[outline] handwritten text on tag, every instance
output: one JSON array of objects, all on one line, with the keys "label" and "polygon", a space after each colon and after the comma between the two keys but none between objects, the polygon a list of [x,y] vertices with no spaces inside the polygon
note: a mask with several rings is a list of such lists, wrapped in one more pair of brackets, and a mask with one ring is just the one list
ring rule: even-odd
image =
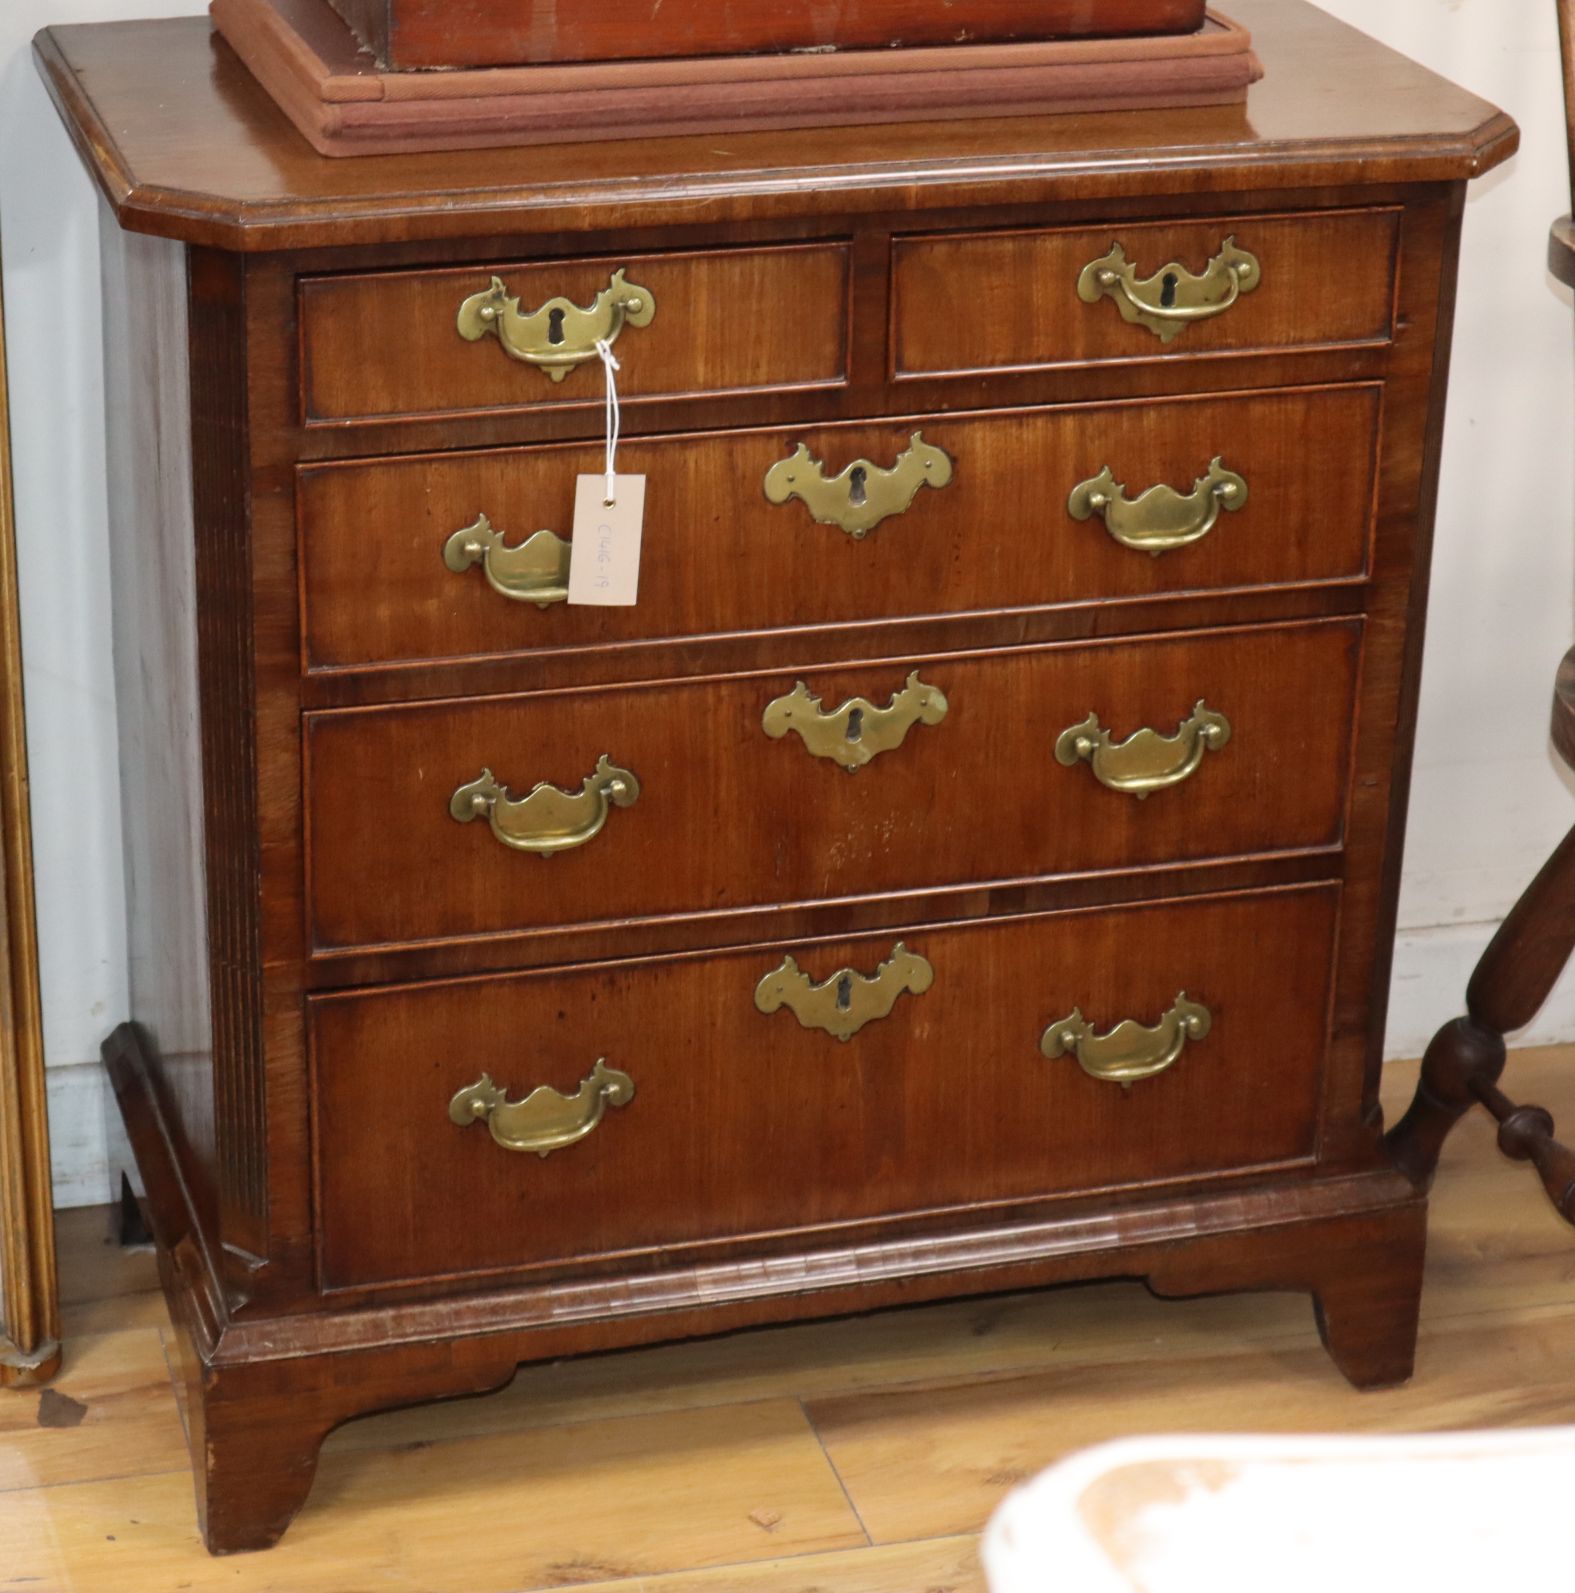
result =
[{"label": "handwritten text on tag", "polygon": [[602,475],[580,475],[577,480],[568,598],[570,605],[635,606],[637,595],[646,482],[645,475],[617,475],[615,503],[607,504],[607,478]]}]

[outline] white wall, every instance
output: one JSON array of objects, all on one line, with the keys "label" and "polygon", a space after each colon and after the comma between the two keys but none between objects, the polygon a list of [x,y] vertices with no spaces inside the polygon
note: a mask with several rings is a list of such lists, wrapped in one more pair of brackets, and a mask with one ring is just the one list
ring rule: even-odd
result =
[{"label": "white wall", "polygon": [[[1499,918],[1575,816],[1545,737],[1553,668],[1575,634],[1575,469],[1575,342],[1568,299],[1541,266],[1548,223],[1568,208],[1553,6],[1541,0],[1322,0],[1326,8],[1508,109],[1524,126],[1527,147],[1508,170],[1477,186],[1469,211],[1428,655],[1389,1044],[1391,1055],[1415,1054],[1439,1022],[1457,1009],[1467,971]],[[95,1059],[102,1034],[124,1014],[126,999],[106,542],[98,303],[95,199],[35,76],[27,41],[42,24],[200,11],[203,0],[0,0],[0,220],[8,317],[43,980],[57,1195],[66,1204],[107,1199],[103,1165],[104,1103]],[[1529,1038],[1575,1038],[1575,978],[1567,981]]]},{"label": "white wall", "polygon": [[96,194],[66,138],[31,60],[30,37],[44,25],[204,10],[205,0],[0,0],[0,248],[3,254],[21,596],[46,1051],[57,1201],[69,1205],[109,1199],[104,1159],[106,1100],[97,1060],[100,1039],[126,1013],[127,989],[110,621],[104,454]]},{"label": "white wall", "polygon": [[[1390,1055],[1416,1054],[1461,998],[1465,979],[1497,922],[1575,819],[1575,801],[1546,736],[1554,670],[1575,635],[1575,331],[1570,294],[1545,273],[1545,239],[1552,218],[1571,210],[1553,0],[1319,0],[1328,10],[1510,111],[1523,127],[1522,152],[1506,167],[1474,186],[1467,216],[1417,754],[1388,1041]],[[1575,1038],[1575,977],[1568,976],[1524,1041]]]}]

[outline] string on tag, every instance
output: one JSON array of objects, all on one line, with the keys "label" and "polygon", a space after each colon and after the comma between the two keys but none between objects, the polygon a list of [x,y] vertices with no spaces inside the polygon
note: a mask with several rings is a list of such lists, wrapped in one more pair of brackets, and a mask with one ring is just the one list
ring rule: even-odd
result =
[{"label": "string on tag", "polygon": [[605,461],[606,491],[605,504],[610,507],[616,503],[616,454],[620,436],[621,420],[620,407],[615,373],[622,368],[606,339],[598,339],[594,346],[603,363],[605,380],[605,414],[606,442]]}]

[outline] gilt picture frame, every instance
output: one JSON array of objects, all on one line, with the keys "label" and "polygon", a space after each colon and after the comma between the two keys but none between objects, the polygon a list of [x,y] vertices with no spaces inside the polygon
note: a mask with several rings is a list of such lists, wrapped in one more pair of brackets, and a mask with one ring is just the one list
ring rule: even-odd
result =
[{"label": "gilt picture frame", "polygon": [[0,289],[0,1387],[26,1386],[46,1381],[60,1366],[60,1328],[45,1087],[28,786],[3,293]]}]

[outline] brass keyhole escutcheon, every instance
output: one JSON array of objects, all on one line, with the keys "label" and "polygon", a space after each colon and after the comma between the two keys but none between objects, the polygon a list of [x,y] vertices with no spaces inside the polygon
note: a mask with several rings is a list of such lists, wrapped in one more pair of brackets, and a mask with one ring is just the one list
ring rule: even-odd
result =
[{"label": "brass keyhole escutcheon", "polygon": [[1105,256],[1086,265],[1077,281],[1077,296],[1088,305],[1109,297],[1125,321],[1148,329],[1168,345],[1192,325],[1228,313],[1242,296],[1255,292],[1263,279],[1259,259],[1238,246],[1234,236],[1227,238],[1201,274],[1195,274],[1178,261],[1168,263],[1152,276],[1144,278],[1118,241]]},{"label": "brass keyhole escutcheon", "polygon": [[833,760],[851,774],[881,754],[901,747],[914,724],[939,725],[950,708],[944,693],[923,682],[915,671],[887,705],[881,708],[862,696],[850,699],[828,711],[803,680],[796,683],[793,692],[775,699],[763,710],[762,728],[770,738],[780,739],[793,731],[813,755]]},{"label": "brass keyhole escutcheon", "polygon": [[817,523],[838,527],[859,541],[884,520],[908,512],[923,487],[942,489],[953,480],[954,462],[944,449],[925,441],[921,432],[912,432],[909,445],[890,468],[881,468],[862,458],[833,476],[802,442],[789,457],[775,462],[764,477],[763,491],[770,504],[782,505],[795,498],[804,503]]},{"label": "brass keyhole escutcheon", "polygon": [[651,290],[627,282],[623,267],[613,272],[607,286],[585,307],[563,297],[552,298],[535,310],[524,311],[503,280],[495,275],[486,289],[465,299],[458,309],[456,327],[459,335],[470,343],[494,336],[510,357],[539,369],[553,382],[562,382],[576,367],[598,359],[597,342],[613,343],[625,329],[649,326],[657,310]]},{"label": "brass keyhole escutcheon", "polygon": [[870,976],[845,967],[818,984],[789,956],[759,980],[754,994],[757,1010],[769,1015],[786,1006],[804,1028],[822,1030],[844,1044],[869,1023],[889,1017],[902,995],[920,996],[932,988],[934,968],[922,955],[910,951],[899,941],[886,961]]}]

